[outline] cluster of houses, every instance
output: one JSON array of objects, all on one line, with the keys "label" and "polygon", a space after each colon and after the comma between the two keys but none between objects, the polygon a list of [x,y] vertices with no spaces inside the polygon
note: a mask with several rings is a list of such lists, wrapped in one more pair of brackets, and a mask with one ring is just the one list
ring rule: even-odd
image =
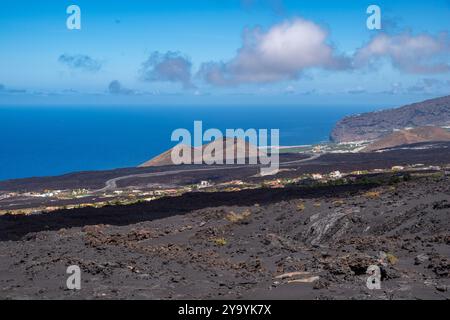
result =
[{"label": "cluster of houses", "polygon": [[[66,190],[45,190],[42,192],[32,192],[20,193],[16,192],[0,193],[0,200],[11,201],[11,199],[42,198],[49,198],[49,202],[53,202],[58,199],[63,200],[77,199],[87,197],[93,197],[88,203],[64,206],[64,208],[74,208],[82,206],[99,206],[111,204],[108,198],[114,199],[112,203],[124,204],[133,203],[133,201],[151,201],[163,197],[177,196],[186,192],[197,191],[237,191],[245,189],[251,189],[263,187],[276,188],[283,188],[287,185],[294,183],[313,183],[314,181],[322,183],[339,180],[345,178],[351,178],[358,175],[364,175],[372,173],[383,173],[409,171],[437,171],[442,172],[446,175],[450,175],[450,166],[445,167],[435,166],[428,166],[421,164],[416,164],[405,166],[394,166],[389,169],[359,170],[348,173],[343,173],[339,171],[333,171],[327,174],[318,173],[306,174],[296,178],[267,180],[262,183],[250,183],[240,180],[236,180],[215,184],[213,182],[205,180],[193,185],[165,189],[145,190],[133,189],[135,190],[116,190],[107,194],[97,195],[86,189]],[[31,214],[38,212],[48,212],[62,208],[60,207],[42,205],[44,207],[37,209],[28,209],[20,211],[20,213]],[[5,213],[5,210],[0,210],[0,215]]]}]

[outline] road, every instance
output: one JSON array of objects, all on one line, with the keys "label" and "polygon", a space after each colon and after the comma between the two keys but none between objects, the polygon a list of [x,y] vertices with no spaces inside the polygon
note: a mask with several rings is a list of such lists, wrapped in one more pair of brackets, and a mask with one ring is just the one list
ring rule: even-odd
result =
[{"label": "road", "polygon": [[[177,174],[189,172],[203,172],[208,171],[227,170],[231,170],[244,168],[255,167],[260,167],[264,165],[258,164],[255,165],[251,164],[239,166],[228,166],[224,165],[220,166],[214,166],[206,168],[196,169],[174,170],[170,171],[156,172],[151,173],[135,174],[118,177],[106,181],[104,188],[97,190],[92,192],[99,192],[112,191],[117,189],[117,182],[133,178],[140,178],[157,177]],[[280,163],[280,167],[312,161],[319,158],[321,154],[315,154],[308,157],[310,158]]]}]

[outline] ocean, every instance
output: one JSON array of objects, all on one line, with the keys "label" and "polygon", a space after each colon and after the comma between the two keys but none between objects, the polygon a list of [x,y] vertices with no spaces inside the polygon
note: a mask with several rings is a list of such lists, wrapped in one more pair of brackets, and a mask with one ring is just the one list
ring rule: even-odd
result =
[{"label": "ocean", "polygon": [[338,120],[347,115],[376,110],[370,106],[346,107],[321,106],[307,107],[285,106],[281,107],[273,106],[219,107],[191,106],[107,107],[103,106],[89,107],[60,107],[18,106],[14,107],[0,106],[0,126],[1,130],[0,149],[0,180],[29,177],[58,175],[77,171],[100,170],[136,166],[172,147],[175,143],[170,140],[172,131],[178,128],[185,128],[192,131],[194,120],[203,120],[203,129],[216,128],[224,132],[226,128],[235,129],[280,129],[280,145],[301,145],[318,143],[328,140],[330,131]]}]

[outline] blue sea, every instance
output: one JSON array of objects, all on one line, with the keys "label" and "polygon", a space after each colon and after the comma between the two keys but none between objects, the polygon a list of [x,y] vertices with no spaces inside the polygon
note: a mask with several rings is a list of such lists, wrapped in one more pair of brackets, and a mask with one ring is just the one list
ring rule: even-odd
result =
[{"label": "blue sea", "polygon": [[1,106],[0,111],[0,180],[28,177],[58,175],[76,171],[99,170],[136,166],[172,147],[175,143],[170,140],[172,131],[178,128],[186,128],[192,132],[194,120],[203,120],[203,129],[217,128],[223,131],[228,128],[280,129],[280,145],[303,145],[327,141],[332,128],[337,121],[347,115],[375,110],[370,107],[343,107],[323,106],[305,107],[287,106],[279,107],[273,106],[219,107],[187,106],[141,107],[107,107],[103,106],[91,107],[61,107],[17,106],[13,107]]}]

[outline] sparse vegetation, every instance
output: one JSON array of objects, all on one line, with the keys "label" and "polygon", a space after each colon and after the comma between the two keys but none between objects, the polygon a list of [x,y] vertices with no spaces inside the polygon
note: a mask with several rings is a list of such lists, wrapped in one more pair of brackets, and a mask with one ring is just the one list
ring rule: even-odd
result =
[{"label": "sparse vegetation", "polygon": [[370,199],[376,199],[380,197],[381,193],[380,191],[369,191],[365,193],[364,194],[363,196]]},{"label": "sparse vegetation", "polygon": [[432,174],[432,178],[435,178],[433,179],[438,180],[445,176],[445,173],[443,172],[437,172]]},{"label": "sparse vegetation", "polygon": [[398,260],[398,259],[395,255],[391,253],[387,253],[386,256],[386,258],[389,264],[393,265],[397,264]]},{"label": "sparse vegetation", "polygon": [[342,200],[336,200],[331,203],[335,206],[341,206],[345,204],[346,203]]},{"label": "sparse vegetation", "polygon": [[297,210],[301,212],[305,210],[305,204],[302,202],[297,205]]},{"label": "sparse vegetation", "polygon": [[213,241],[215,245],[219,246],[223,246],[227,245],[227,241],[226,239],[221,237],[222,238],[215,238],[211,240]]},{"label": "sparse vegetation", "polygon": [[242,221],[249,217],[251,215],[251,211],[247,209],[241,213],[236,213],[232,211],[228,214],[226,216],[226,220],[233,223],[237,223]]}]

